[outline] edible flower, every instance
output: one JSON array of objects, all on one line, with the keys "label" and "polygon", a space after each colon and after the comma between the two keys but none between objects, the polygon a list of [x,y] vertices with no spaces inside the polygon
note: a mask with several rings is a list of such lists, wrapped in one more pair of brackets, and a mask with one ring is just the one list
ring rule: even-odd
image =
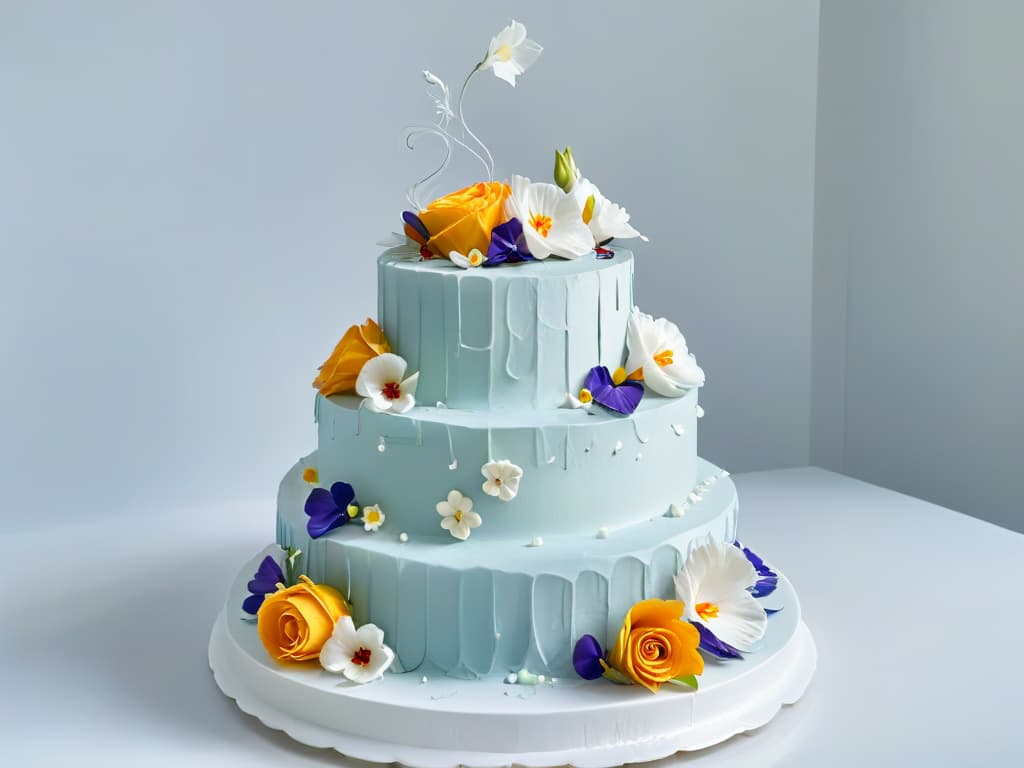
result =
[{"label": "edible flower", "polygon": [[582,217],[592,233],[595,244],[601,245],[613,239],[639,238],[645,242],[649,239],[638,231],[629,223],[630,215],[624,208],[604,197],[598,187],[587,179],[582,177],[572,186],[572,193],[582,210]]},{"label": "edible flower", "polygon": [[510,183],[511,192],[505,204],[505,210],[508,217],[518,219],[522,224],[527,250],[537,259],[544,259],[551,255],[567,259],[573,259],[590,252],[594,244],[593,236],[582,217],[582,208],[574,197],[552,184],[534,183],[522,176],[513,176]]},{"label": "edible flower", "polygon": [[691,388],[703,385],[705,380],[704,373],[688,350],[685,339],[676,324],[664,318],[655,319],[634,307],[629,318],[627,329],[627,354],[626,369],[632,372],[631,376],[639,377],[649,389],[664,397],[681,397]]},{"label": "edible flower", "polygon": [[318,538],[335,529],[344,525],[359,512],[359,507],[355,499],[355,491],[348,482],[334,482],[329,491],[324,488],[312,488],[303,509],[309,517],[307,524],[307,531],[312,539]]},{"label": "edible flower", "polygon": [[607,668],[607,664],[604,660],[604,653],[599,642],[593,635],[585,634],[579,638],[574,647],[572,658],[574,669],[582,679],[593,680],[603,676]]},{"label": "edible flower", "polygon": [[764,635],[767,627],[767,614],[750,591],[758,578],[754,567],[741,550],[729,544],[710,540],[694,549],[689,555],[683,568],[674,578],[676,598],[686,605],[684,616],[701,634],[700,646],[702,650],[720,658],[741,658],[743,652],[749,652]]},{"label": "edible flower", "polygon": [[364,530],[370,532],[374,532],[378,530],[385,520],[385,515],[378,505],[374,504],[363,508],[362,521],[364,526]]},{"label": "edible flower", "polygon": [[463,254],[454,250],[449,253],[449,260],[457,266],[464,269],[472,268],[481,266],[488,260],[479,249],[474,248],[470,250],[468,254]]},{"label": "edible flower", "polygon": [[485,479],[482,489],[488,495],[497,497],[503,501],[510,501],[517,495],[520,482],[523,475],[523,469],[505,458],[501,460],[488,462],[482,466],[481,471]]},{"label": "edible flower", "polygon": [[695,685],[695,676],[703,673],[704,661],[697,649],[700,638],[698,631],[681,617],[685,608],[681,602],[673,600],[648,599],[637,603],[627,613],[614,645],[608,655],[607,664],[634,683],[642,685],[652,692],[657,692],[662,684],[675,680]]},{"label": "edible flower", "polygon": [[595,402],[615,412],[625,415],[633,413],[639,405],[644,393],[643,385],[638,381],[628,378],[624,369],[618,368],[613,376],[605,366],[595,366],[588,373],[578,396],[579,402],[585,405],[591,401]]},{"label": "edible flower", "polygon": [[280,565],[271,555],[267,555],[260,563],[252,579],[248,582],[247,587],[250,594],[243,602],[242,607],[243,611],[253,616],[257,615],[267,595],[276,592],[280,586],[286,583],[285,576]]},{"label": "edible flower", "polygon": [[261,641],[269,655],[275,660],[300,662],[317,659],[323,647],[331,636],[336,623],[340,617],[349,613],[348,605],[339,592],[328,585],[315,584],[304,574],[294,586],[280,589],[266,597],[257,615],[257,630]]},{"label": "edible flower", "polygon": [[356,392],[364,397],[364,402],[367,408],[375,412],[405,413],[415,405],[415,392],[418,379],[418,373],[405,377],[407,362],[401,357],[392,353],[385,353],[367,362],[360,372],[355,384]]},{"label": "edible flower", "polygon": [[368,317],[363,326],[353,325],[348,329],[329,357],[321,366],[313,385],[322,395],[327,396],[354,391],[358,375],[366,362],[381,354],[390,352],[390,347],[379,325]]},{"label": "edible flower", "polygon": [[488,268],[506,262],[513,263],[536,260],[528,250],[522,224],[519,219],[513,217],[506,222],[494,228],[491,235],[491,239],[485,264]]},{"label": "edible flower", "polygon": [[758,579],[750,590],[752,595],[756,598],[766,597],[774,592],[778,583],[778,574],[765,564],[762,558],[737,541],[733,544],[742,551],[757,573]]},{"label": "edible flower", "polygon": [[567,146],[564,151],[555,150],[554,180],[557,186],[567,193],[571,191],[575,183],[580,177],[580,173],[576,165],[573,157],[571,148]]},{"label": "edible flower", "polygon": [[473,502],[471,498],[464,496],[459,490],[451,490],[446,499],[436,503],[436,509],[441,518],[440,525],[454,537],[460,540],[466,540],[470,535],[471,529],[478,527],[483,523],[479,514],[472,511]]},{"label": "edible flower", "polygon": [[347,680],[357,684],[364,684],[379,679],[394,661],[395,653],[384,642],[384,632],[374,624],[365,624],[357,629],[350,615],[343,615],[337,620],[330,637],[324,644],[319,654],[319,659],[323,668],[330,672],[342,674]]},{"label": "edible flower", "polygon": [[316,485],[319,481],[319,476],[317,468],[309,466],[303,469],[302,478],[308,484]]},{"label": "edible flower", "polygon": [[464,188],[433,201],[414,218],[418,223],[419,227],[411,226],[409,217],[405,215],[406,231],[411,237],[414,232],[420,238],[427,233],[425,247],[436,256],[447,258],[452,251],[467,255],[475,248],[482,253],[487,252],[493,229],[506,220],[504,205],[510,191],[509,185],[499,182],[482,182]]},{"label": "edible flower", "polygon": [[497,77],[504,80],[514,87],[516,83],[516,77],[520,75],[535,62],[543,50],[541,46],[534,41],[527,38],[526,26],[514,20],[491,39],[486,57],[477,67],[482,70],[491,68]]}]

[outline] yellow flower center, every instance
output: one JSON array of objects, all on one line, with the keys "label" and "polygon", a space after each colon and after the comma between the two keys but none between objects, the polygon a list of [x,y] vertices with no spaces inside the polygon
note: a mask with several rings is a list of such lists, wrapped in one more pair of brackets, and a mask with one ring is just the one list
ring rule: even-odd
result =
[{"label": "yellow flower center", "polygon": [[318,481],[318,470],[314,467],[308,467],[304,469],[302,476],[304,481],[311,484],[316,484]]},{"label": "yellow flower center", "polygon": [[473,248],[468,255],[468,260],[471,266],[478,267],[484,262],[484,256],[480,250]]},{"label": "yellow flower center", "polygon": [[612,374],[612,380],[613,384],[617,386],[623,383],[627,379],[628,375],[624,367],[619,366]]},{"label": "yellow flower center", "polygon": [[593,400],[593,396],[590,390],[586,388],[582,388],[579,393],[578,398],[580,402],[584,404],[590,404]]},{"label": "yellow flower center", "polygon": [[665,367],[673,364],[673,351],[670,349],[666,349],[661,351],[654,355],[653,360],[661,367]]},{"label": "yellow flower center", "polygon": [[370,508],[365,511],[365,515],[366,521],[372,524],[380,521],[380,514],[378,510]]},{"label": "yellow flower center", "polygon": [[352,504],[347,507],[347,512],[350,518],[353,518],[357,516],[359,512],[359,508],[356,504]]},{"label": "yellow flower center", "polygon": [[502,485],[502,479],[499,477],[495,477],[494,480],[495,485],[500,486]]},{"label": "yellow flower center", "polygon": [[505,44],[498,47],[495,51],[494,58],[500,61],[505,62],[510,61],[512,54],[512,50],[511,45]]},{"label": "yellow flower center", "polygon": [[463,514],[462,510],[457,509],[453,516],[457,523],[461,523],[463,519]]},{"label": "yellow flower center", "polygon": [[719,607],[713,603],[707,602],[697,603],[695,607],[695,611],[701,619],[706,620],[713,618],[717,618],[719,613]]},{"label": "yellow flower center", "polygon": [[594,195],[589,195],[586,201],[582,213],[582,219],[584,223],[589,225],[592,219],[594,211],[596,200]]},{"label": "yellow flower center", "polygon": [[534,228],[542,237],[548,237],[553,224],[551,217],[541,214],[535,213],[531,213],[529,221],[530,226]]}]

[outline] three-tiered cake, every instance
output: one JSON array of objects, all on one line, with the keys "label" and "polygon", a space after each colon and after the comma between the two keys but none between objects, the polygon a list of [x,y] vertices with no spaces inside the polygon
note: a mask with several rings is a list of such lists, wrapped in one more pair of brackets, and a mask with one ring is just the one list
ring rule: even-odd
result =
[{"label": "three-tiered cake", "polygon": [[[412,194],[415,210],[403,214],[405,232],[378,259],[378,320],[350,327],[315,379],[318,448],[288,471],[278,496],[277,543],[242,570],[211,640],[211,662],[222,688],[245,709],[302,740],[373,760],[423,764],[617,764],[707,745],[767,721],[780,705],[798,699],[813,670],[814,652],[793,591],[771,566],[736,541],[737,496],[726,472],[697,457],[698,391],[705,379],[677,326],[637,310],[633,294],[634,258],[617,240],[640,236],[625,213],[582,176],[568,150],[556,154],[555,184],[487,181],[423,204]],[[469,75],[489,69],[512,84],[541,51],[516,22],[493,39],[487,56]],[[425,72],[439,96],[435,135],[478,156],[493,176],[489,155],[452,109],[445,83]]]}]

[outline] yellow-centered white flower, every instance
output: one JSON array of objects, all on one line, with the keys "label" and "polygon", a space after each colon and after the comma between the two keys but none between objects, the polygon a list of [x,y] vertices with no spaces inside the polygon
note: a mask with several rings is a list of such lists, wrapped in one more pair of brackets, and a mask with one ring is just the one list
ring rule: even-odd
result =
[{"label": "yellow-centered white flower", "polygon": [[517,495],[520,482],[523,475],[523,469],[506,459],[489,462],[482,466],[481,471],[485,481],[482,486],[482,490],[489,495],[497,497],[503,501],[509,501]]},{"label": "yellow-centered white flower", "polygon": [[364,526],[364,530],[371,532],[377,531],[385,521],[386,516],[377,504],[364,507],[362,511],[362,521]]},{"label": "yellow-centered white flower", "polygon": [[331,638],[327,640],[320,652],[319,659],[323,668],[331,672],[340,673],[351,682],[361,684],[371,682],[381,677],[394,661],[394,652],[385,644],[383,631],[374,624],[366,624],[356,630],[353,620],[350,616],[342,616],[335,625]]},{"label": "yellow-centered white flower", "polygon": [[544,259],[551,255],[567,259],[576,258],[592,251],[595,239],[583,218],[583,212],[575,197],[565,192],[553,184],[541,183],[531,183],[529,179],[521,176],[512,176],[510,183],[511,193],[505,204],[506,214],[521,221],[528,250],[537,259]]},{"label": "yellow-centered white flower", "polygon": [[510,25],[504,28],[492,38],[486,57],[479,65],[479,69],[492,69],[497,77],[504,80],[514,87],[516,83],[516,77],[520,75],[536,61],[543,49],[535,41],[528,39],[526,27],[521,23],[513,20]]},{"label": "yellow-centered white flower", "polygon": [[584,178],[576,181],[571,188],[570,192],[580,206],[584,222],[588,225],[596,244],[600,244],[614,238],[624,239],[637,237],[646,242],[648,238],[635,229],[629,222],[631,216],[624,208],[604,197],[596,185]]},{"label": "yellow-centered white flower", "polygon": [[724,542],[708,541],[691,551],[683,568],[674,578],[676,598],[684,603],[684,619],[704,625],[720,640],[744,652],[751,651],[756,643],[763,637],[767,626],[767,614],[748,589],[756,583],[756,571],[740,549]]},{"label": "yellow-centered white flower", "polygon": [[401,357],[392,353],[384,353],[367,361],[361,369],[356,381],[356,392],[365,398],[364,402],[369,410],[380,412],[403,413],[415,406],[415,392],[418,379],[418,372],[404,379],[408,363]]},{"label": "yellow-centered white flower", "polygon": [[450,261],[461,268],[465,269],[482,266],[487,258],[479,249],[473,248],[467,254],[463,254],[458,251],[452,250],[449,254]]},{"label": "yellow-centered white flower", "polygon": [[628,353],[625,369],[632,375],[639,370],[645,385],[654,392],[665,397],[681,397],[691,388],[704,385],[705,374],[688,351],[685,339],[676,324],[664,318],[655,319],[634,307],[629,318],[627,329],[627,341]]},{"label": "yellow-centered white flower", "polygon": [[454,537],[461,540],[466,540],[470,535],[471,529],[478,527],[483,523],[480,515],[472,510],[473,503],[471,498],[464,496],[459,490],[451,490],[446,499],[436,504],[436,510],[441,516],[441,527],[446,530]]}]

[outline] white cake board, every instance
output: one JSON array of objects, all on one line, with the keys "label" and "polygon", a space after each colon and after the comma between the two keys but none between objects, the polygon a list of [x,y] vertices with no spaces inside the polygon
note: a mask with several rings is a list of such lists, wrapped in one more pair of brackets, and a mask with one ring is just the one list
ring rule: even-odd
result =
[{"label": "white cake board", "polygon": [[254,623],[242,620],[238,607],[246,594],[244,586],[258,561],[257,557],[241,571],[227,605],[216,621],[209,645],[209,661],[219,688],[245,712],[303,744],[332,749],[356,759],[424,768],[573,765],[579,768],[600,768],[654,760],[679,752],[702,749],[767,724],[782,706],[796,702],[808,686],[816,665],[816,649],[809,630],[800,619],[798,602],[790,584],[782,577],[772,603],[784,609],[771,618],[763,649],[738,662],[709,662],[696,692],[667,687],[655,695],[640,687],[566,678],[535,686],[509,685],[499,677],[468,681],[422,671],[388,675],[374,683],[356,687],[312,664],[283,666],[271,661],[260,643]]}]

